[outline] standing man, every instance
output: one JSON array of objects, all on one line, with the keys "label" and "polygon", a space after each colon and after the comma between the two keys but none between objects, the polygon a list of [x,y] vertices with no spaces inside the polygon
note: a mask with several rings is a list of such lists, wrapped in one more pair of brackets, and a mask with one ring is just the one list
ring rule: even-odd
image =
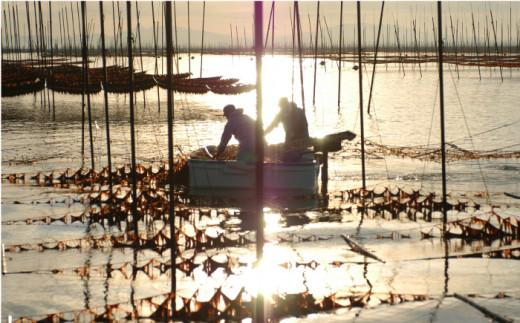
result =
[{"label": "standing man", "polygon": [[224,128],[215,158],[216,158],[223,153],[228,143],[233,135],[239,143],[239,150],[235,160],[253,162],[255,161],[255,133],[256,121],[249,116],[244,114],[242,109],[236,109],[234,105],[230,104],[224,107],[223,110],[224,115],[227,119],[227,122]]},{"label": "standing man", "polygon": [[279,101],[280,112],[275,117],[269,126],[264,130],[265,136],[269,133],[281,123],[282,124],[286,134],[285,139],[286,152],[282,156],[282,162],[295,162],[302,161],[303,154],[308,150],[306,148],[302,149],[291,150],[290,147],[295,141],[309,138],[308,125],[305,113],[300,107],[299,109],[294,102],[289,102],[286,97],[282,97]]}]

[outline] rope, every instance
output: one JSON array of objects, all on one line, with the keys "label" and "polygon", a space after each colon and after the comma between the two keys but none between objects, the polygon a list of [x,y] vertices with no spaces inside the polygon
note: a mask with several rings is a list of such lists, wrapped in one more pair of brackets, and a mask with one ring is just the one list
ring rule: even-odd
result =
[{"label": "rope", "polygon": [[[448,64],[448,66],[454,87],[454,88],[457,98],[464,120],[467,132],[468,132],[470,141],[474,151],[476,150],[475,147],[473,139],[471,135],[471,134],[467,120],[457,88],[456,84],[451,67],[451,64]],[[488,187],[483,173],[482,168],[478,159],[476,161],[477,163],[484,187],[486,192],[489,193]],[[490,203],[489,196],[489,194],[487,194],[487,202]]]}]

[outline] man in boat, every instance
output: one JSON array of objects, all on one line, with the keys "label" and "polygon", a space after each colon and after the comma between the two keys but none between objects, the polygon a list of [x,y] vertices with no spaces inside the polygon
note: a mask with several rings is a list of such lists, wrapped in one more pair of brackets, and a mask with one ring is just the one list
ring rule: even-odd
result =
[{"label": "man in boat", "polygon": [[236,109],[234,105],[231,104],[224,106],[223,111],[224,115],[227,119],[217,152],[214,157],[216,159],[223,153],[228,143],[233,135],[239,143],[239,150],[236,157],[236,160],[243,161],[247,161],[251,162],[255,161],[255,120],[243,113],[243,108]]},{"label": "man in boat", "polygon": [[297,107],[297,105],[293,102],[289,102],[286,97],[282,97],[279,101],[278,105],[280,109],[279,113],[275,117],[269,126],[265,129],[264,134],[266,135],[269,133],[281,123],[285,131],[285,151],[282,156],[282,162],[295,162],[306,161],[309,154],[304,154],[308,151],[307,148],[291,150],[291,146],[297,141],[309,139],[308,123],[303,109]]}]

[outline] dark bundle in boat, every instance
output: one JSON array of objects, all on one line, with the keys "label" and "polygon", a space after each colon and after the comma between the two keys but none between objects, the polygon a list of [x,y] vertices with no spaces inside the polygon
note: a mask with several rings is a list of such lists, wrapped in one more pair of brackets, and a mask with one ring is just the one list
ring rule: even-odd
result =
[{"label": "dark bundle in boat", "polygon": [[101,92],[101,83],[98,81],[91,81],[89,78],[89,82],[88,92],[86,88],[84,90],[84,81],[82,75],[76,75],[72,74],[68,76],[68,78],[66,74],[54,74],[47,79],[47,86],[54,91],[59,92],[73,94],[82,94],[83,92],[93,94]]},{"label": "dark bundle in boat", "polygon": [[235,95],[251,91],[255,89],[257,85],[251,84],[245,84],[237,83],[239,84],[222,85],[224,86],[218,85],[210,86],[210,89],[213,93],[218,94],[231,95]]},{"label": "dark bundle in boat", "polygon": [[[107,83],[106,88],[108,92],[115,93],[130,93],[130,85],[128,69],[122,70],[111,72],[107,77]],[[149,75],[144,72],[134,73],[133,91],[142,91],[150,89],[155,86],[155,82],[152,75]]]},{"label": "dark bundle in boat", "polygon": [[[216,77],[197,78],[187,79],[178,79],[174,78],[173,85],[173,90],[178,92],[187,93],[203,94],[208,92],[210,87],[221,82],[229,84],[230,80],[221,80],[221,75]],[[156,75],[155,79],[158,85],[162,88],[166,89],[168,88],[167,79],[166,75]]]},{"label": "dark bundle in boat", "polygon": [[[48,87],[54,91],[72,94],[82,94],[84,90],[88,90],[83,88],[84,78],[82,67],[70,64],[61,64],[63,65],[54,66],[51,74],[49,68],[47,71],[47,81]],[[93,94],[100,92],[101,90],[102,69],[98,68],[89,69],[89,86],[88,93]],[[109,67],[113,69],[114,67]]]},{"label": "dark bundle in boat", "polygon": [[11,97],[33,93],[42,90],[45,85],[45,80],[39,75],[39,71],[19,64],[2,64],[2,97]]}]

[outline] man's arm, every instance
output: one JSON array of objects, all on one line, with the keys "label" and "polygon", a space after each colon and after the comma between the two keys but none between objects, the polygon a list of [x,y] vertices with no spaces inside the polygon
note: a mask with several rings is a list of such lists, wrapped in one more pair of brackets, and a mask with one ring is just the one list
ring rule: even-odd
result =
[{"label": "man's arm", "polygon": [[280,114],[277,114],[273,120],[264,131],[264,135],[268,135],[272,130],[278,126],[281,120]]},{"label": "man's arm", "polygon": [[224,131],[223,131],[216,155],[217,156],[221,154],[225,149],[228,143],[232,136],[232,129],[229,122],[225,125]]}]

